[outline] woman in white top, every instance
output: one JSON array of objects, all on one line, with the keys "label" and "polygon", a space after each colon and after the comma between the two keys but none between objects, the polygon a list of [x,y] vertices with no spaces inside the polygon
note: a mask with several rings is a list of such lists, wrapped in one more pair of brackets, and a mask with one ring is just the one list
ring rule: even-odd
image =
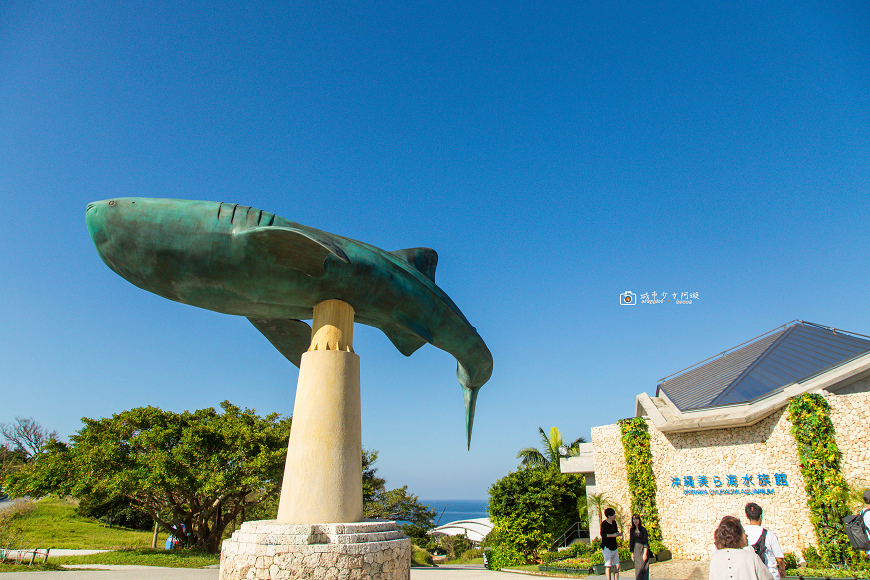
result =
[{"label": "woman in white top", "polygon": [[744,549],[748,544],[748,540],[742,524],[735,516],[724,516],[714,533],[714,542],[717,549],[711,555],[709,580],[773,580],[771,573],[758,557],[754,551]]}]

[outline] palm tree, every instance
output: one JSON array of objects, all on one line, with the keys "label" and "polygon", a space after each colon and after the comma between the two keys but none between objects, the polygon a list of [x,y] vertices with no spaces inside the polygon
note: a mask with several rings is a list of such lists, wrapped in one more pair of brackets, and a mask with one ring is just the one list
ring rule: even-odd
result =
[{"label": "palm tree", "polygon": [[579,437],[569,444],[563,441],[561,433],[557,427],[552,427],[549,436],[539,427],[544,452],[532,447],[525,448],[520,450],[517,455],[517,459],[521,459],[521,467],[526,468],[530,468],[542,466],[558,469],[559,467],[560,447],[567,447],[567,457],[575,456],[579,451],[579,444],[585,442],[584,437]]},{"label": "palm tree", "polygon": [[603,493],[598,493],[589,495],[586,497],[587,505],[597,513],[599,523],[603,521],[603,512],[606,508],[611,506],[611,500]]}]

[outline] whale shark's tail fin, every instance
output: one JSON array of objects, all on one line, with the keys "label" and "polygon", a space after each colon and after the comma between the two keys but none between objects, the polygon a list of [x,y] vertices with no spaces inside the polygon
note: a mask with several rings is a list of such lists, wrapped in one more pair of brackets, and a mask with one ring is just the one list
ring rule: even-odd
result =
[{"label": "whale shark's tail fin", "polygon": [[465,416],[466,422],[467,442],[469,451],[474,417],[476,403],[479,387],[477,388],[463,386],[464,399],[465,403]]},{"label": "whale shark's tail fin", "polygon": [[461,362],[457,361],[457,377],[463,390],[465,406],[465,411],[467,442],[468,448],[470,451],[470,443],[474,418],[476,402],[477,397],[480,386],[471,386],[473,379],[471,378],[467,369]]}]

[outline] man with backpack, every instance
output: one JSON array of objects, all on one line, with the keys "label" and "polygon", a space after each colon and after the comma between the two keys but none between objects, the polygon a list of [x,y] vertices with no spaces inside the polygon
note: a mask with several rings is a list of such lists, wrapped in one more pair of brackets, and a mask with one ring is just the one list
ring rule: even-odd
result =
[{"label": "man with backpack", "polygon": [[750,524],[744,527],[748,540],[749,546],[753,548],[758,556],[767,567],[775,580],[779,580],[785,574],[784,554],[776,534],[772,531],[761,527],[762,513],[762,508],[754,503],[748,503],[745,508],[745,512]]},{"label": "man with backpack", "polygon": [[[861,515],[862,515],[864,523],[864,530],[868,537],[868,543],[870,543],[870,489],[868,489],[863,492],[864,508]],[[867,554],[870,555],[870,549],[868,549]]]},{"label": "man with backpack", "polygon": [[865,552],[870,556],[870,489],[863,491],[864,508],[858,515],[851,515],[843,518],[844,530],[851,543],[852,548]]}]

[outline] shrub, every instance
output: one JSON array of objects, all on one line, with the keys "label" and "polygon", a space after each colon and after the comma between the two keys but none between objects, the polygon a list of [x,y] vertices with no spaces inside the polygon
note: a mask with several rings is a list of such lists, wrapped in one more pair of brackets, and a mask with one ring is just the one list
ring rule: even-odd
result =
[{"label": "shrub", "polygon": [[412,544],[411,565],[414,566],[418,566],[427,567],[434,566],[434,562],[430,553],[424,549],[416,545]]},{"label": "shrub", "polygon": [[807,564],[808,568],[817,568],[825,566],[822,559],[817,550],[814,546],[809,546],[802,551],[802,555]]},{"label": "shrub", "polygon": [[805,577],[830,578],[845,578],[852,579],[856,578],[865,579],[870,579],[870,571],[858,571],[842,569],[820,568],[803,568],[801,569],[786,569],[786,575],[791,576],[795,576],[799,575]]},{"label": "shrub", "polygon": [[797,568],[798,564],[797,563],[797,559],[796,555],[792,552],[785,552],[784,555],[784,566],[786,569],[793,568]]},{"label": "shrub", "polygon": [[849,488],[840,471],[841,454],[835,440],[835,430],[830,417],[830,405],[821,395],[808,393],[791,399],[788,408],[788,418],[792,425],[791,431],[797,444],[801,472],[805,483],[810,519],[814,526],[819,546],[818,554],[826,564],[843,563],[847,558],[846,549],[849,545],[841,520],[848,512]]},{"label": "shrub", "polygon": [[494,526],[495,535],[491,541],[493,548],[510,544],[512,549],[506,552],[510,554],[519,553],[524,563],[534,561],[540,552],[546,552],[555,538],[576,521],[577,498],[581,491],[582,478],[562,474],[546,468],[527,468],[508,475],[500,479],[490,487],[489,513]]},{"label": "shrub", "polygon": [[618,424],[622,435],[621,440],[623,446],[626,463],[627,478],[631,495],[631,511],[640,515],[649,534],[650,540],[662,540],[658,511],[655,498],[657,488],[651,462],[650,437],[646,420],[642,417],[619,420]]},{"label": "shrub", "polygon": [[487,562],[488,569],[493,570],[501,570],[502,568],[524,564],[526,561],[525,556],[510,544],[501,544],[491,548]]}]

